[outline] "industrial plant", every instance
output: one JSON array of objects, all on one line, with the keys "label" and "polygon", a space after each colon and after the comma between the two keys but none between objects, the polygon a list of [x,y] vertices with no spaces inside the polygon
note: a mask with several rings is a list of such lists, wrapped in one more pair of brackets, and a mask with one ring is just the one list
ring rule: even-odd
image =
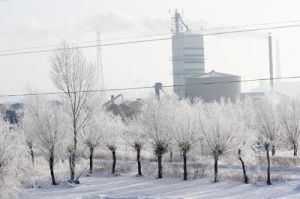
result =
[{"label": "industrial plant", "polygon": [[[198,33],[193,33],[183,19],[180,13],[176,9],[174,16],[172,19],[172,51],[173,73],[174,93],[181,98],[189,98],[191,99],[200,98],[206,101],[219,101],[221,98],[234,100],[238,96],[240,95],[241,89],[240,76],[233,75],[212,71],[205,74],[205,67],[204,46],[203,35]],[[221,82],[233,82],[226,84]]]}]

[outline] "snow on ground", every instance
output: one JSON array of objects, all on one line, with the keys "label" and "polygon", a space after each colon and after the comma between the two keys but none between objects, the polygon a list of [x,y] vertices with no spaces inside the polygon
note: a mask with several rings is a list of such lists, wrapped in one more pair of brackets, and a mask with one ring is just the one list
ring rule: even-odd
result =
[{"label": "snow on ground", "polygon": [[22,199],[81,199],[124,198],[128,199],[143,198],[206,198],[204,199],[228,198],[232,199],[237,198],[251,198],[255,199],[260,198],[300,198],[300,183],[297,181],[291,181],[276,183],[270,186],[262,184],[251,184],[247,185],[237,182],[229,181],[225,181],[217,183],[212,183],[211,179],[207,178],[183,182],[181,179],[175,178],[156,179],[145,177],[137,177],[130,175],[115,176],[99,176],[85,177],[81,178],[81,184],[77,185],[73,188],[54,187],[41,189],[26,189],[21,196]]}]

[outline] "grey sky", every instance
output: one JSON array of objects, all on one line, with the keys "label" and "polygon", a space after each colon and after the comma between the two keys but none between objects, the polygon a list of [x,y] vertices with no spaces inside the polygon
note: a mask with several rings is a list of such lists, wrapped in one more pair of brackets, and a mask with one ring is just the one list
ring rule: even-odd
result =
[{"label": "grey sky", "polygon": [[[122,37],[166,33],[170,31],[170,10],[177,8],[184,11],[184,18],[194,31],[203,28],[238,25],[243,25],[281,21],[300,20],[299,1],[295,0],[154,0],[46,0],[7,0],[0,2],[0,50],[5,49],[17,48],[52,44],[56,44],[63,39],[73,42],[92,41],[96,39],[96,31],[101,30],[103,40]],[[167,84],[172,84],[171,42],[167,41],[108,47],[102,47],[105,81],[107,88],[153,85],[157,80]],[[205,46],[206,70],[214,69],[218,71],[236,74],[246,78],[266,77],[268,75],[267,32],[219,36],[204,37]],[[48,76],[49,72],[48,53],[37,54],[0,57],[0,93],[4,94],[24,92],[28,84],[42,91],[55,91]],[[280,40],[281,48],[282,75],[300,75],[300,57],[298,53],[300,49],[300,27],[277,31],[272,31],[273,35]],[[96,49],[89,49],[83,51],[93,63],[96,58]],[[242,85],[244,90],[248,90],[257,84]]]}]

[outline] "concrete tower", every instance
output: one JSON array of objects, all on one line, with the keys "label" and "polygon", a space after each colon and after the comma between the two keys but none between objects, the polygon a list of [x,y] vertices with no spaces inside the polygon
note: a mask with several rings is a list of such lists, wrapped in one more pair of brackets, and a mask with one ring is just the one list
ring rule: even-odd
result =
[{"label": "concrete tower", "polygon": [[[171,21],[173,21],[172,28],[172,50],[173,72],[173,81],[174,85],[186,85],[186,79],[199,75],[204,73],[204,52],[203,35],[199,34],[195,34],[191,33],[189,28],[184,22],[179,12],[175,9],[175,14]],[[185,86],[175,86],[174,89],[175,94],[184,99],[186,96]]]}]

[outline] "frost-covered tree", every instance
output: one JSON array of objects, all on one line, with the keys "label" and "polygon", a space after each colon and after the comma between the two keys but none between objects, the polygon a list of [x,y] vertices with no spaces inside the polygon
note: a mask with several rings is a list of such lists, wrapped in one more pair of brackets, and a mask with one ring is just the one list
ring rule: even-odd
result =
[{"label": "frost-covered tree", "polygon": [[276,144],[278,144],[278,134],[280,127],[280,125],[278,113],[278,106],[275,100],[271,98],[267,97],[269,98],[264,99],[260,104],[256,106],[256,127],[258,131],[259,137],[260,140],[264,147],[266,152],[267,162],[267,184],[271,186],[270,169],[270,156],[269,152],[271,148],[273,154]]},{"label": "frost-covered tree", "polygon": [[82,138],[83,144],[88,147],[89,151],[90,172],[91,175],[93,172],[93,162],[95,149],[100,146],[101,142],[103,142],[104,136],[108,135],[106,134],[107,129],[109,125],[108,125],[111,121],[112,120],[112,116],[106,112],[102,110],[97,110],[94,114],[92,119],[87,123],[83,129],[83,133],[81,134]]},{"label": "frost-covered tree", "polygon": [[[35,161],[35,155],[34,151],[35,137],[32,129],[32,125],[31,122],[32,122],[28,117],[24,117],[20,125],[24,134],[25,138],[25,143],[28,148],[31,158],[32,165],[34,165]],[[26,116],[26,111],[28,110],[25,110],[25,114]]]},{"label": "frost-covered tree", "polygon": [[251,155],[253,155],[254,147],[253,148],[255,141],[256,135],[254,130],[255,122],[255,115],[253,103],[249,100],[247,98],[244,102],[238,101],[234,107],[236,116],[239,118],[239,123],[235,124],[240,126],[240,130],[238,133],[238,140],[236,153],[235,155],[240,162],[242,167],[243,173],[244,183],[248,184],[249,182],[249,178],[247,174],[246,168],[245,161]]},{"label": "frost-covered tree", "polygon": [[130,120],[125,127],[124,134],[125,139],[128,145],[133,148],[136,152],[136,158],[138,169],[138,176],[142,176],[141,157],[141,152],[145,145],[145,138],[144,140],[145,135],[143,133],[141,124],[135,119],[131,120]]},{"label": "frost-covered tree", "polygon": [[112,161],[113,159],[112,168],[112,172],[111,172],[113,175],[116,174],[116,163],[117,159],[116,154],[118,147],[118,146],[122,145],[120,143],[122,139],[122,133],[124,129],[123,123],[121,119],[121,118],[115,116],[109,113],[105,113],[107,114],[105,120],[102,120],[102,124],[101,128],[103,128],[104,136],[104,143],[107,149],[111,151],[112,155]]},{"label": "frost-covered tree", "polygon": [[51,177],[52,184],[55,185],[57,184],[55,177],[54,170],[55,163],[60,159],[58,158],[62,155],[64,141],[65,139],[63,118],[62,107],[55,101],[47,101],[41,97],[35,96],[28,99],[25,106],[26,110],[25,121],[29,123],[24,125],[31,125],[31,129],[32,133],[35,138],[36,148],[40,151],[41,155],[45,158],[48,163]]},{"label": "frost-covered tree", "polygon": [[288,144],[289,148],[293,148],[294,156],[297,156],[298,152],[300,133],[300,103],[298,99],[286,99],[280,103],[279,108],[279,114],[281,126],[285,136],[287,144]]},{"label": "frost-covered tree", "polygon": [[70,163],[70,179],[73,180],[75,179],[75,171],[77,152],[77,148],[79,135],[83,128],[91,117],[94,109],[90,107],[90,102],[93,97],[93,93],[87,91],[94,89],[95,86],[96,74],[93,66],[87,63],[87,60],[79,49],[75,47],[70,47],[66,42],[62,42],[59,50],[55,51],[50,57],[51,67],[51,71],[50,76],[56,88],[63,92],[62,98],[69,121],[72,134],[72,144],[68,148],[70,155],[69,161]]},{"label": "frost-covered tree", "polygon": [[214,159],[214,182],[218,182],[218,163],[220,155],[229,155],[233,154],[236,150],[237,145],[239,137],[237,136],[240,130],[238,125],[239,119],[234,112],[231,105],[226,104],[223,102],[219,103],[215,102],[214,103],[206,104],[203,106],[201,106],[200,115],[200,127],[202,135],[202,149],[205,154],[211,155]]},{"label": "frost-covered tree", "polygon": [[172,139],[170,125],[166,119],[171,107],[172,107],[172,103],[169,97],[165,97],[159,100],[155,99],[145,104],[139,117],[139,121],[142,127],[142,130],[145,136],[145,140],[146,142],[152,150],[154,154],[157,159],[158,167],[158,178],[162,178],[163,176],[162,159],[164,154],[167,152]]},{"label": "frost-covered tree", "polygon": [[0,183],[0,198],[11,198],[9,199],[17,198],[21,187],[20,184],[20,170],[23,164],[19,164],[23,160],[21,155],[23,150],[22,145],[22,140],[21,133],[10,127],[8,123],[4,122],[1,118],[0,123]]},{"label": "frost-covered tree", "polygon": [[[183,159],[183,180],[187,180],[188,176],[187,165],[187,156],[188,152],[192,149],[199,140],[200,136],[199,133],[199,129],[198,120],[195,108],[191,105],[189,101],[185,100],[178,101],[180,100],[175,99],[172,103],[172,107],[168,113],[166,120],[166,125],[170,124],[171,135],[172,135],[175,143],[179,149],[182,155]],[[200,104],[197,105],[200,106]]]}]

